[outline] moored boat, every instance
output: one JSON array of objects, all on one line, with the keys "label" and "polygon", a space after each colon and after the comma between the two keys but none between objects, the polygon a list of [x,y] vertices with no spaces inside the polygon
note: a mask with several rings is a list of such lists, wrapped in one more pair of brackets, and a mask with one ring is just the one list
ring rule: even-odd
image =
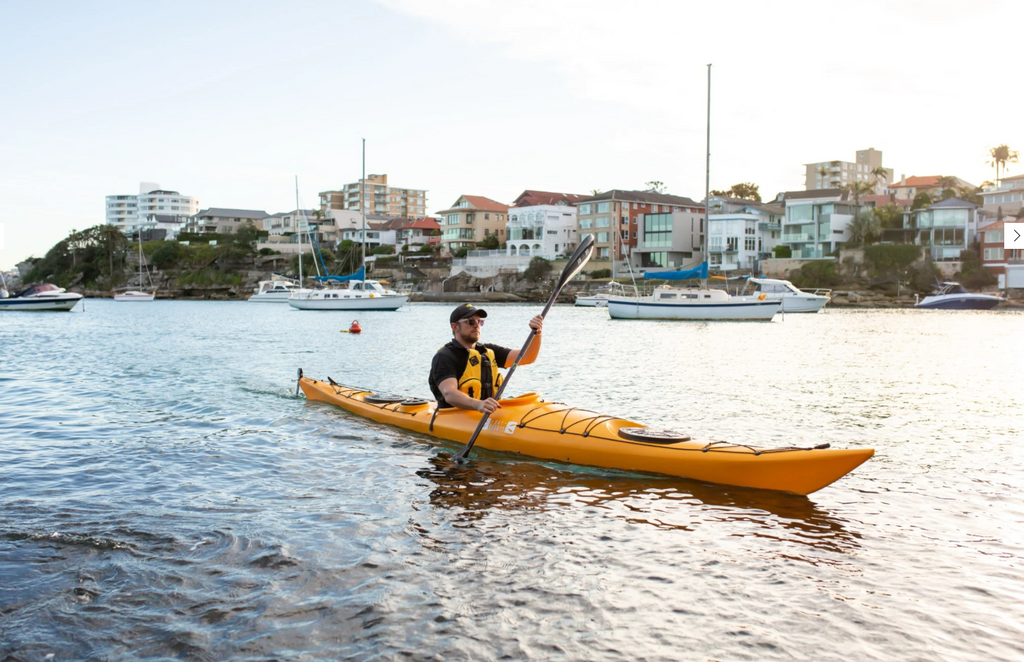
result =
[{"label": "moored boat", "polygon": [[939,284],[938,289],[935,294],[928,296],[914,304],[916,308],[927,309],[966,310],[989,310],[1005,300],[999,296],[976,293],[970,293],[957,282],[944,282]]},{"label": "moored boat", "polygon": [[577,294],[573,305],[583,307],[606,307],[608,300],[611,296],[627,296],[626,288],[621,284],[613,281],[598,290],[593,294],[586,295],[582,294]]},{"label": "moored boat", "polygon": [[42,283],[28,286],[13,296],[0,297],[0,310],[21,311],[70,311],[84,296],[80,294],[68,292],[64,289],[48,283]]},{"label": "moored boat", "polygon": [[607,304],[610,317],[614,319],[683,320],[771,321],[782,305],[781,300],[772,300],[765,297],[733,297],[721,290],[700,287],[688,288],[678,288],[665,285],[656,288],[650,296],[610,297]]},{"label": "moored boat", "polygon": [[[534,393],[500,400],[502,406],[488,421],[476,441],[478,447],[550,460],[619,470],[665,474],[714,483],[805,494],[818,491],[847,474],[875,454],[872,448],[832,449],[824,445],[812,448],[759,448],[722,442],[697,442],[684,434],[648,428],[636,422],[544,400]],[[304,377],[300,374],[298,385],[309,400],[326,402],[372,420],[462,444],[469,440],[482,416],[479,412],[454,408],[438,409],[433,401],[394,395],[383,395],[368,390]]]},{"label": "moored boat", "polygon": [[259,281],[258,286],[253,295],[249,297],[248,301],[252,302],[269,303],[287,303],[289,298],[293,292],[297,292],[300,289],[298,284],[291,280],[281,277],[275,276],[271,280]]},{"label": "moored boat", "polygon": [[831,299],[831,290],[818,288],[812,292],[802,290],[794,286],[789,280],[750,277],[748,281],[748,286],[752,286],[752,296],[765,295],[765,299],[782,301],[781,312],[786,313],[816,313],[822,310]]},{"label": "moored boat", "polygon": [[300,310],[328,310],[345,311],[378,310],[394,311],[407,303],[410,296],[384,288],[377,280],[349,280],[346,287],[328,287],[292,293],[288,301],[289,305]]}]

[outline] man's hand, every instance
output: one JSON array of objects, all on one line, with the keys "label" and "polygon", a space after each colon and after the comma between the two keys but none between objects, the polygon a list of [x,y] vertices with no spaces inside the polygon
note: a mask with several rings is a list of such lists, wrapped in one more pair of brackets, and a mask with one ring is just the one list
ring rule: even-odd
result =
[{"label": "man's hand", "polygon": [[540,314],[531,319],[529,323],[529,327],[536,330],[538,336],[541,334],[543,325],[544,318]]},{"label": "man's hand", "polygon": [[478,412],[479,411],[488,415],[488,416],[493,414],[501,405],[493,398],[489,398],[479,402]]}]

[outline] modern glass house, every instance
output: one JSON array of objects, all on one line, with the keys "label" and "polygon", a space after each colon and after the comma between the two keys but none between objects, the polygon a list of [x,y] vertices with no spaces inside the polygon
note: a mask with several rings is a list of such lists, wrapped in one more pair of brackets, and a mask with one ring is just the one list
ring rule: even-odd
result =
[{"label": "modern glass house", "polygon": [[849,239],[849,226],[856,213],[856,208],[847,191],[838,189],[825,189],[812,191],[785,193],[785,214],[782,225],[782,243],[791,247],[793,258],[809,259],[826,257]]}]

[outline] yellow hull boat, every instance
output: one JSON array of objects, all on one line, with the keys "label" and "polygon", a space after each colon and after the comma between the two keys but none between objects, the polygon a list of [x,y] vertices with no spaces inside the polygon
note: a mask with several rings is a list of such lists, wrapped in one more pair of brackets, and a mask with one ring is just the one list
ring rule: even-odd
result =
[{"label": "yellow hull boat", "polygon": [[[680,433],[651,429],[636,422],[544,400],[533,392],[501,401],[502,407],[490,418],[475,443],[480,447],[538,458],[613,469],[672,475],[707,482],[788,492],[804,495],[820,490],[856,468],[875,454],[873,449],[832,449],[828,447],[764,449],[722,442],[700,443]],[[379,394],[366,390],[300,376],[298,384],[308,399],[326,402],[373,420],[459,443],[467,443],[482,417],[480,413],[456,408],[437,409],[433,401]]]}]

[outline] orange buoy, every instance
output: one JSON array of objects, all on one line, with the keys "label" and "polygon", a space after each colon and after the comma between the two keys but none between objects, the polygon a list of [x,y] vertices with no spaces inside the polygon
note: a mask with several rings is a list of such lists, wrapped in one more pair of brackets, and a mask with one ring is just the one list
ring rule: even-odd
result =
[{"label": "orange buoy", "polygon": [[350,326],[348,332],[357,334],[362,332],[362,330],[358,320],[354,320]]}]

